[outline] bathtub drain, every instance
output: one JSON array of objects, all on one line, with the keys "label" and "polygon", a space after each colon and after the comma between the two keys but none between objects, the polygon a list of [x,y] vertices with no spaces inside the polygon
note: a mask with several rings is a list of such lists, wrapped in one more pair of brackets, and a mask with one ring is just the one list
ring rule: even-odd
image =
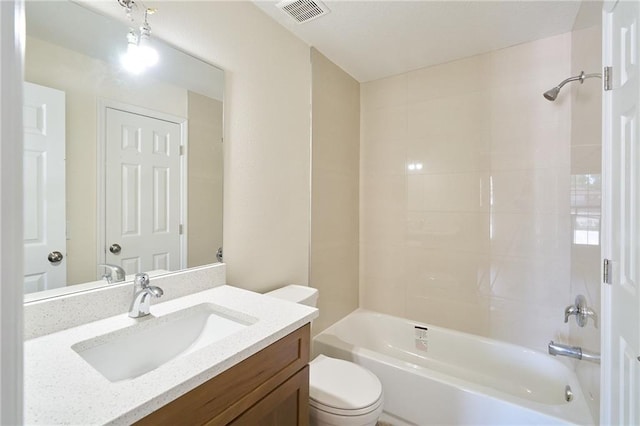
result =
[{"label": "bathtub drain", "polygon": [[568,385],[566,385],[565,390],[565,400],[568,402],[572,401],[573,397],[573,393],[571,387]]}]

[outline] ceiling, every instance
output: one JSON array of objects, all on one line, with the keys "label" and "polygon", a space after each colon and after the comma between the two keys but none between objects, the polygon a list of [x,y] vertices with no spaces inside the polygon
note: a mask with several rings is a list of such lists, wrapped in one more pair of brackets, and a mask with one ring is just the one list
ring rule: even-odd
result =
[{"label": "ceiling", "polygon": [[492,1],[486,0],[464,1],[447,0],[433,1],[349,1],[345,0],[323,1],[331,13],[301,24],[276,7],[277,1],[269,0],[254,0],[256,6],[308,44],[316,48],[358,81],[365,82],[510,46],[567,32],[572,30],[581,5],[580,0],[540,1]]}]

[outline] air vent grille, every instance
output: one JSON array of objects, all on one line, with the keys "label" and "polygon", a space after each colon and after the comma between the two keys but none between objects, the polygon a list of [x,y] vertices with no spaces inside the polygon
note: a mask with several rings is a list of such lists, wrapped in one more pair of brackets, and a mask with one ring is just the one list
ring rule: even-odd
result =
[{"label": "air vent grille", "polygon": [[329,9],[324,4],[317,0],[285,0],[275,5],[284,11],[298,23],[305,23],[328,13],[329,13]]}]

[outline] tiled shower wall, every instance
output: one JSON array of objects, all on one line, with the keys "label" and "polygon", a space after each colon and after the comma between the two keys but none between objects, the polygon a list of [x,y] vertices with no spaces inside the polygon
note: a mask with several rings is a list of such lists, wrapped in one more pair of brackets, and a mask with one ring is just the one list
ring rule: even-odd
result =
[{"label": "tiled shower wall", "polygon": [[360,303],[361,307],[523,345],[545,351],[549,340],[567,341],[569,328],[563,323],[563,309],[573,301],[570,282],[571,230],[570,209],[571,91],[563,90],[555,103],[545,100],[541,94],[571,74],[571,34],[568,33],[372,82],[361,85],[360,266]]},{"label": "tiled shower wall", "polygon": [[[572,298],[579,294],[586,296],[588,305],[600,315],[600,252],[601,171],[602,129],[601,117],[602,101],[602,81],[598,79],[591,79],[582,84],[575,84],[571,86],[572,106],[571,158],[571,294]],[[582,70],[586,73],[601,72],[601,25],[598,25],[572,32],[572,75],[578,75]],[[600,365],[586,362],[576,362],[576,370],[596,425],[599,418],[600,375]],[[569,323],[570,343],[596,353],[600,353],[600,327],[596,328],[592,320],[583,328],[578,327],[573,319]]]}]

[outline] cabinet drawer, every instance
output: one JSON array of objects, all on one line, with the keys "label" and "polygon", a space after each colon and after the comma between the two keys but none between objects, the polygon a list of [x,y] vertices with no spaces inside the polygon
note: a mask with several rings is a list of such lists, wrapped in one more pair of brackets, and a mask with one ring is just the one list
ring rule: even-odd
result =
[{"label": "cabinet drawer", "polygon": [[169,425],[184,424],[195,425],[199,424],[226,425],[242,414],[304,367],[309,362],[310,326],[307,324],[236,365],[183,395],[139,421],[138,425]]}]

